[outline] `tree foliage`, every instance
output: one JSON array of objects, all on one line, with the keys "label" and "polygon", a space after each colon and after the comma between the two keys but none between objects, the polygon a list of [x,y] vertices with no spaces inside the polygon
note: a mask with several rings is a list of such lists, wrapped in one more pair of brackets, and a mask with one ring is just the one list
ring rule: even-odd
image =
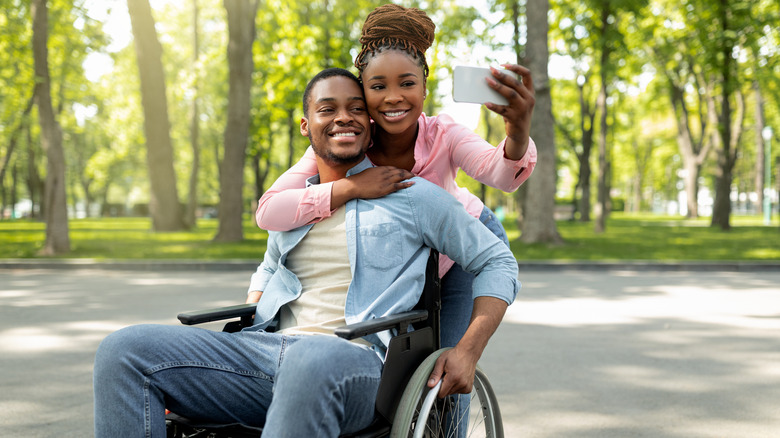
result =
[{"label": "tree foliage", "polygon": [[[602,212],[612,209],[664,211],[692,216],[713,214],[713,224],[727,229],[730,210],[755,211],[757,194],[777,183],[763,180],[761,129],[775,127],[774,145],[780,134],[780,56],[780,4],[773,0],[621,0],[572,2],[551,0],[549,13],[550,91],[555,130],[556,201],[576,205],[574,217],[589,221],[600,184]],[[61,127],[67,209],[70,216],[148,214],[155,197],[143,151],[148,147],[138,65],[130,31],[126,0],[100,2],[48,0],[48,55],[52,112]],[[262,0],[254,17],[256,36],[251,52],[252,70],[246,147],[238,155],[247,162],[237,166],[244,179],[232,190],[238,198],[237,218],[251,214],[262,191],[303,153],[308,144],[298,131],[303,86],[316,71],[329,66],[350,67],[359,47],[358,37],[365,15],[382,2],[375,0]],[[227,157],[226,132],[231,104],[228,53],[228,16],[221,0],[199,0],[198,45],[193,46],[193,2],[152,2],[161,60],[167,110],[173,178],[163,184],[176,193],[163,203],[181,210],[172,215],[183,221],[181,204],[192,203],[198,215],[214,215],[223,197],[220,167]],[[0,210],[3,218],[24,213],[41,218],[45,180],[50,174],[38,107],[31,104],[36,83],[32,45],[32,19],[30,1],[0,0]],[[437,24],[436,42],[427,54],[431,68],[425,112],[435,115],[447,100],[451,67],[457,63],[525,62],[528,33],[525,1],[491,0],[486,2],[401,0],[402,5],[425,8]],[[492,208],[518,209],[517,200],[459,176],[458,182],[484,198]],[[495,115],[480,119],[477,131],[495,145],[504,135]],[[770,163],[774,165],[780,147],[773,147]],[[94,65],[102,65],[103,75],[94,73]],[[197,142],[191,127],[197,123]],[[591,152],[601,148],[601,159]]]}]

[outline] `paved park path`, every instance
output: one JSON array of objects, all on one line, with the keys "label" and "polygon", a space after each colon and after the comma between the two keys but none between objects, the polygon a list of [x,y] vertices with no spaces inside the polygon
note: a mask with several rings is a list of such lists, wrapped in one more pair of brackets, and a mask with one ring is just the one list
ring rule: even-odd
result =
[{"label": "paved park path", "polygon": [[[780,437],[780,272],[734,272],[626,270],[521,270],[522,291],[480,362],[496,387],[504,417],[507,437],[546,437],[759,438]],[[81,269],[0,269],[0,437],[92,437],[91,371],[95,348],[105,335],[126,325],[144,322],[175,324],[178,311],[241,303],[250,272],[228,271],[156,271]]]}]

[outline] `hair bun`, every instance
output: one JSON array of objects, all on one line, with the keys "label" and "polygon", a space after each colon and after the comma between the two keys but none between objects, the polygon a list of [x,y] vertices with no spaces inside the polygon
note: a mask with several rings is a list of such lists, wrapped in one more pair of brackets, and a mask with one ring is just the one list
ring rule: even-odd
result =
[{"label": "hair bun", "polygon": [[435,35],[435,25],[424,11],[416,8],[407,8],[393,4],[386,4],[375,9],[368,15],[362,29],[360,41],[363,46],[371,46],[383,41],[396,40],[412,47],[422,54],[432,45]]}]

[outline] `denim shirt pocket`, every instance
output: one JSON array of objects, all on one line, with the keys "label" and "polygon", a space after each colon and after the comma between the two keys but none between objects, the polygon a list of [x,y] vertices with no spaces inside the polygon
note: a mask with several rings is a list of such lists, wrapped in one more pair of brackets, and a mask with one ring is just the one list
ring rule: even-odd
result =
[{"label": "denim shirt pocket", "polygon": [[402,237],[400,231],[400,224],[393,222],[359,226],[358,233],[359,244],[364,250],[359,253],[363,258],[362,264],[379,270],[386,271],[396,267],[402,263],[403,259],[403,250]]}]

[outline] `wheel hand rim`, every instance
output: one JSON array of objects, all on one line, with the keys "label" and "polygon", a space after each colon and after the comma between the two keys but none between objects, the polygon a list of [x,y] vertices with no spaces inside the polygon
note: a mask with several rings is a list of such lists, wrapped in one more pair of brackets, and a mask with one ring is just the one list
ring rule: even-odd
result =
[{"label": "wheel hand rim", "polygon": [[[429,391],[425,398],[421,407],[419,418],[427,419],[438,394],[442,384],[441,378],[438,383]],[[425,431],[424,428],[417,428],[414,432],[414,438],[422,438]]]}]

